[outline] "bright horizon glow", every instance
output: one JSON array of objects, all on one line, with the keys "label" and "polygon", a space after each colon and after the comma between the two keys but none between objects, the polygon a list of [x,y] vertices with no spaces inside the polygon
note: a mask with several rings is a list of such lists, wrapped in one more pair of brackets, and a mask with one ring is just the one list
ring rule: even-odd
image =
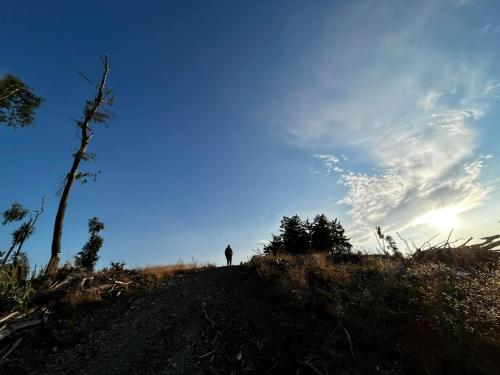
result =
[{"label": "bright horizon glow", "polygon": [[462,223],[460,219],[459,214],[465,210],[458,207],[445,207],[447,208],[435,209],[430,211],[426,213],[415,219],[414,225],[428,224],[441,231],[447,231],[460,228]]}]

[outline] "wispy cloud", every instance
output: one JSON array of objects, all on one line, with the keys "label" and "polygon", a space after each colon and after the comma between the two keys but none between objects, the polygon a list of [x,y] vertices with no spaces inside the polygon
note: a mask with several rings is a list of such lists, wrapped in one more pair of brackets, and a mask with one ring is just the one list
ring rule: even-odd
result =
[{"label": "wispy cloud", "polygon": [[329,174],[334,173],[332,172],[340,173],[344,172],[344,170],[341,166],[341,162],[339,158],[334,155],[330,154],[317,154],[313,156],[323,162],[325,169],[326,173]]},{"label": "wispy cloud", "polygon": [[[347,205],[352,221],[351,235],[363,242],[375,225],[382,225],[391,230],[400,230],[418,223],[417,219],[429,211],[452,206],[460,213],[476,207],[487,197],[490,188],[480,185],[481,172],[486,166],[488,157],[477,156],[479,120],[488,115],[492,101],[497,98],[500,84],[487,75],[487,63],[479,56],[467,56],[453,53],[453,49],[444,51],[433,43],[434,25],[440,16],[438,9],[428,4],[419,8],[404,10],[400,7],[384,7],[384,16],[377,14],[381,9],[364,4],[349,10],[330,32],[344,35],[328,46],[330,52],[315,71],[319,71],[308,88],[302,87],[291,100],[293,104],[288,110],[294,120],[286,125],[292,143],[304,148],[324,151],[313,156],[323,161],[327,172],[337,172],[347,192],[340,202]],[[370,169],[346,171],[338,158],[328,153],[340,148],[350,148],[358,160],[372,164]],[[386,27],[384,17],[401,20],[394,26]],[[479,2],[455,1],[456,6],[472,6]],[[460,39],[461,30],[448,30],[454,38]]]},{"label": "wispy cloud", "polygon": [[480,0],[449,0],[450,3],[455,6],[459,8],[467,8],[480,6],[482,3],[482,1]]}]

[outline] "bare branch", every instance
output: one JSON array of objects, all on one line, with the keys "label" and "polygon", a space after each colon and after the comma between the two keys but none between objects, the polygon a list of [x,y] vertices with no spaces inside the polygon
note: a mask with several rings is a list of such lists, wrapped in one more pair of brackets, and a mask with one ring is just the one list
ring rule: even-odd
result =
[{"label": "bare branch", "polygon": [[22,338],[19,338],[18,340],[14,342],[14,343],[5,354],[4,354],[0,360],[0,368],[5,362],[5,361],[12,351],[19,345],[22,340]]},{"label": "bare branch", "polygon": [[432,247],[430,243],[431,241],[439,235],[439,233],[436,234],[428,240],[421,245],[418,249],[423,249],[423,248],[426,244],[430,247],[428,248]]},{"label": "bare branch", "polygon": [[99,86],[92,81],[82,73],[80,72],[78,72],[79,75],[88,82],[94,87],[98,89],[99,89]]}]

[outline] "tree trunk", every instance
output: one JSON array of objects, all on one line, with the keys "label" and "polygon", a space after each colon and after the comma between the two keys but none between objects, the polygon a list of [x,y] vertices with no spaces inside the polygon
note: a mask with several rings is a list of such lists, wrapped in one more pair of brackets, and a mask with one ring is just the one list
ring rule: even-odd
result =
[{"label": "tree trunk", "polygon": [[55,220],[51,252],[51,257],[45,271],[46,276],[51,277],[55,275],[58,269],[61,255],[61,243],[65,213],[70,193],[76,178],[81,160],[83,159],[92,136],[89,125],[94,118],[101,104],[107,100],[105,97],[105,87],[107,78],[109,71],[109,65],[106,56],[103,61],[103,73],[97,94],[92,103],[84,109],[84,118],[78,125],[81,129],[81,142],[79,150],[75,153],[73,163],[70,171],[66,177],[64,188],[62,192]]},{"label": "tree trunk", "polygon": [[13,243],[8,251],[5,256],[2,262],[2,265],[5,265],[11,253],[14,249],[17,244],[18,243]]}]

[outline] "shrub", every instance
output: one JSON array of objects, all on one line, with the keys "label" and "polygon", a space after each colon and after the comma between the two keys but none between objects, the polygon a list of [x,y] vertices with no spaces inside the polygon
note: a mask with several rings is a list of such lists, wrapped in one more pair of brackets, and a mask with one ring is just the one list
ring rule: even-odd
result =
[{"label": "shrub", "polygon": [[29,265],[25,256],[20,256],[17,262],[0,267],[0,311],[8,311],[14,309],[21,309],[26,307],[34,293],[29,272]]}]

